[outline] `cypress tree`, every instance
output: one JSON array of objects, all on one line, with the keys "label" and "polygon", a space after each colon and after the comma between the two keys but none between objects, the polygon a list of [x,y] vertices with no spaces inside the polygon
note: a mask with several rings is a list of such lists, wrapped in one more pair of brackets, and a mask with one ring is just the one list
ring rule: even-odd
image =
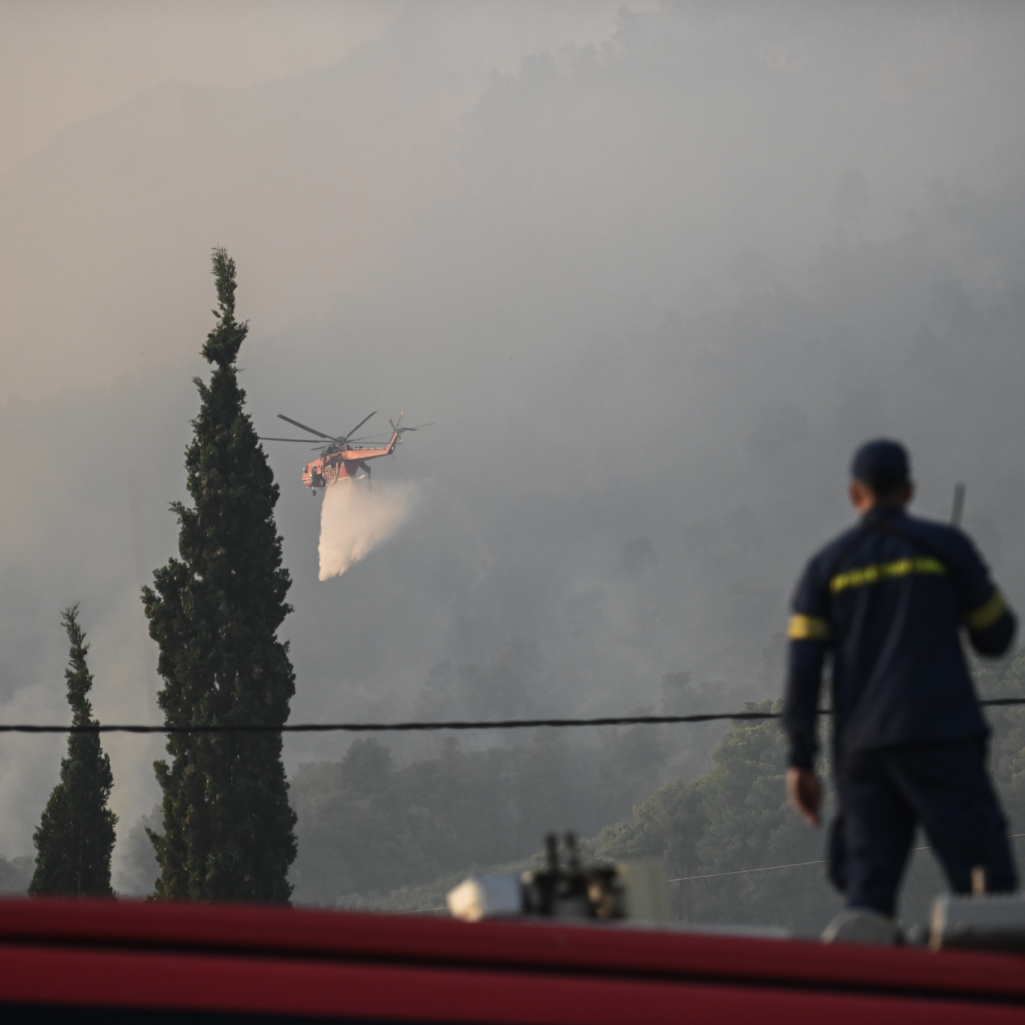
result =
[{"label": "cypress tree", "polygon": [[[35,869],[29,888],[30,895],[113,896],[110,870],[117,817],[107,806],[113,782],[109,759],[103,752],[97,731],[69,734],[67,758],[62,759],[59,782],[52,792],[32,839],[38,851]],[[88,696],[93,682],[86,660],[89,647],[78,621],[78,607],[76,603],[61,614],[70,642],[70,666],[65,672],[69,703],[73,711],[73,726],[96,726]]]},{"label": "cypress tree", "polygon": [[[186,457],[187,483],[194,507],[173,503],[179,524],[179,557],[154,572],[154,587],[142,589],[150,634],[159,646],[158,671],[165,682],[157,698],[168,725],[282,726],[286,721],[295,683],[287,645],[277,640],[276,631],[292,608],[284,601],[290,584],[272,514],[279,491],[244,406],[245,394],[237,382],[236,357],[249,325],[235,321],[235,264],[223,249],[215,249],[213,263],[219,307],[201,355],[215,367],[208,383],[195,379],[202,403]],[[162,792],[163,833],[151,833],[161,873],[156,887],[157,897],[287,902],[291,892],[286,873],[295,856],[294,815],[288,801],[280,733],[171,733],[166,747],[172,761],[154,764]]]}]

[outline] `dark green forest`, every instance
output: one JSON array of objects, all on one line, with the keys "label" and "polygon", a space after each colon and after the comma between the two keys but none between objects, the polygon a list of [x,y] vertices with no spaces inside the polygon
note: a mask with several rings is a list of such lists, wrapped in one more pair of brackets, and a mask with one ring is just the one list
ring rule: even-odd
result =
[{"label": "dark green forest", "polygon": [[[297,814],[298,857],[291,873],[296,904],[420,911],[443,908],[445,892],[469,873],[520,871],[535,862],[546,831],[577,829],[592,860],[662,858],[674,883],[675,915],[680,921],[784,926],[804,934],[817,934],[842,902],[826,880],[823,863],[752,872],[746,870],[822,861],[826,832],[810,830],[787,805],[784,792],[785,741],[776,721],[742,722],[724,730],[721,724],[590,730],[538,729],[528,739],[507,734],[499,745],[474,748],[473,739],[439,738],[436,753],[403,759],[401,749],[375,737],[355,740],[340,760],[303,763],[291,778],[291,798]],[[989,709],[993,732],[991,763],[1013,834],[1025,831],[1025,708]],[[901,914],[906,924],[927,921],[929,904],[945,885],[928,850],[915,852],[903,890]],[[981,697],[1025,696],[1025,655],[1020,652],[1008,659],[975,667]],[[665,678],[661,712],[714,705],[714,689],[693,687],[684,673]],[[131,845],[137,859],[132,877],[141,883],[152,860],[139,826]],[[777,707],[772,701],[747,706],[763,710]]]}]

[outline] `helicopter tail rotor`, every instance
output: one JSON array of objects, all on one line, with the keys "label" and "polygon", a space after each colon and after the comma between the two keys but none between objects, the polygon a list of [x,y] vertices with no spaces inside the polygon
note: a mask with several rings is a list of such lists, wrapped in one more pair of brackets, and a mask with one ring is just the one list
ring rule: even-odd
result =
[{"label": "helicopter tail rotor", "polygon": [[408,431],[414,432],[421,428],[433,425],[432,423],[422,424],[414,426],[401,426],[402,420],[404,413],[400,413],[397,421],[388,420],[391,426],[394,434],[398,434],[401,439],[401,435]]}]

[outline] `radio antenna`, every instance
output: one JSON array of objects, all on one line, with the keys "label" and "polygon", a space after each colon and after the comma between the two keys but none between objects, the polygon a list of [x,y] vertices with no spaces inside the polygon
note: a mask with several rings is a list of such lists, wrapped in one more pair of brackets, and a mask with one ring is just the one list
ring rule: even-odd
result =
[{"label": "radio antenna", "polygon": [[963,512],[966,489],[964,483],[957,483],[955,487],[952,511],[951,516],[951,523],[955,526],[960,526]]}]

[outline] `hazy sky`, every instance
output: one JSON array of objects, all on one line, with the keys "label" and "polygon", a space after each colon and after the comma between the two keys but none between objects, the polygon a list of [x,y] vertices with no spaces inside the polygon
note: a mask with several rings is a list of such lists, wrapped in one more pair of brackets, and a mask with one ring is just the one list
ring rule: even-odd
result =
[{"label": "hazy sky", "polygon": [[[615,711],[657,702],[661,674],[688,670],[717,707],[780,692],[779,646],[789,590],[809,551],[850,521],[842,490],[849,451],[868,435],[897,434],[911,445],[924,513],[945,517],[955,481],[968,483],[967,521],[1015,602],[1025,605],[1025,471],[1013,441],[1025,428],[1025,128],[1025,14],[1019,4],[918,2],[849,5],[802,2],[621,4],[457,1],[407,4],[0,4],[3,130],[0,134],[0,472],[0,717],[7,721],[65,716],[59,609],[78,599],[93,645],[97,713],[106,720],[156,720],[154,660],[137,591],[176,544],[168,502],[183,497],[182,456],[197,403],[190,376],[207,371],[196,355],[211,324],[210,248],[224,244],[239,264],[239,311],[252,327],[239,363],[258,430],[279,435],[279,411],[330,432],[346,430],[372,410],[432,422],[374,474],[419,495],[405,527],[343,578],[317,580],[318,504],[298,482],[305,449],[267,446],[283,495],[277,512],[296,610],[286,623],[298,676],[294,718]],[[0,749],[0,854],[23,854],[59,765],[60,739],[5,738]],[[116,807],[128,828],[156,797],[150,766],[161,742],[111,737]],[[338,755],[343,739],[288,741],[287,762]]]},{"label": "hazy sky", "polygon": [[[95,117],[112,126],[133,119],[146,90],[180,84],[223,87],[233,93],[204,90],[190,94],[216,119],[216,107],[241,97],[258,132],[262,121],[275,122],[275,111],[263,104],[259,83],[298,81],[315,69],[345,75],[337,61],[362,47],[356,66],[372,75],[357,92],[335,97],[364,142],[367,131],[376,135],[377,151],[351,155],[349,173],[360,173],[365,194],[353,214],[362,233],[358,252],[342,256],[362,266],[377,256],[390,228],[374,215],[401,215],[421,201],[423,190],[405,176],[409,168],[380,168],[381,159],[408,162],[408,149],[476,104],[492,73],[515,73],[524,54],[573,45],[600,44],[614,33],[617,10],[651,8],[654,0],[564,0],[554,3],[514,0],[491,8],[462,0],[349,2],[129,2],[122,0],[0,2],[0,179],[11,173],[3,261],[9,287],[0,314],[0,362],[6,389],[25,396],[99,380],[167,360],[151,343],[110,345],[113,336],[135,333],[140,324],[113,321],[94,285],[94,237],[116,233],[126,215],[130,234],[150,227],[122,202],[121,186],[112,186],[124,156],[111,138],[92,157],[114,210],[97,196],[88,210],[63,187],[43,211],[26,208],[17,195],[19,177],[37,177],[39,168],[26,158],[48,148],[54,155]],[[56,247],[76,267],[66,285],[65,304],[41,324],[38,317],[40,264],[51,264]],[[323,303],[326,285],[305,265],[298,269],[291,299],[271,299],[276,325],[294,317],[298,302]],[[168,160],[168,175],[183,152],[171,124],[184,113],[180,110],[147,121],[149,159]],[[54,352],[59,364],[40,373],[35,359],[18,358],[25,345],[51,347],[58,336],[76,353]],[[228,163],[220,168],[189,167],[186,202],[204,203],[203,174],[217,176],[237,170]],[[414,87],[401,79],[406,70],[389,54],[432,64],[428,78]],[[90,329],[79,317],[83,303],[96,314],[95,329],[107,337],[107,345],[88,337],[84,354],[78,336]],[[309,183],[289,183],[280,152],[274,180],[265,186],[280,191],[279,200]],[[304,144],[319,148],[322,165],[340,139],[323,140],[297,127]],[[400,96],[406,110],[372,111],[367,106],[384,93]],[[327,97],[320,95],[286,116],[315,120]],[[382,153],[380,134],[397,128],[399,152]],[[142,288],[165,269],[152,266],[143,271]],[[111,294],[115,308],[124,310],[124,295]],[[284,126],[267,124],[268,138]]]},{"label": "hazy sky", "polygon": [[[66,127],[114,109],[140,91],[170,80],[239,88],[262,82],[287,78],[336,62],[360,44],[381,36],[406,4],[404,0],[73,0],[5,0],[0,5],[0,177]],[[612,34],[616,9],[623,7],[636,10],[655,7],[653,0],[623,3],[606,0],[565,0],[536,4],[539,27],[550,35],[550,46],[605,40]],[[441,0],[420,0],[437,8],[456,6]],[[508,59],[495,61],[498,70],[514,70]]]},{"label": "hazy sky", "polygon": [[289,77],[338,60],[358,44],[383,33],[402,5],[392,0],[350,0],[344,4],[314,0],[176,0],[170,3],[159,0],[38,0],[6,0],[0,6],[0,175],[50,140],[59,130],[113,109],[142,90],[168,80],[242,87],[258,82]]}]

